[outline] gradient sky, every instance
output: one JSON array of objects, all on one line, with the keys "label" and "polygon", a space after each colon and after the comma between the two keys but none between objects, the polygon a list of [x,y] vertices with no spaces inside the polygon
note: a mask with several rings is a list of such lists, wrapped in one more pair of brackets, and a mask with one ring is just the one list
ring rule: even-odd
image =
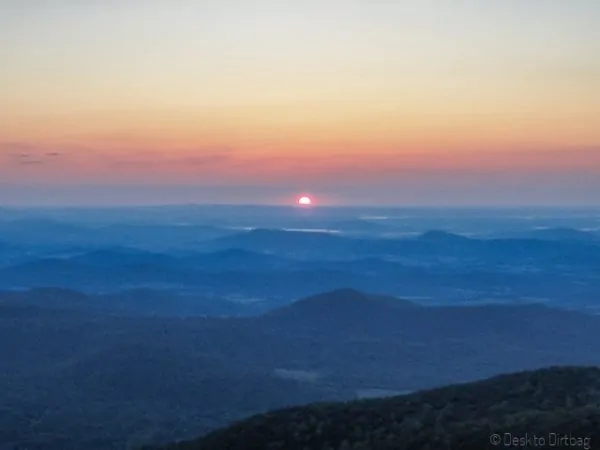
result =
[{"label": "gradient sky", "polygon": [[0,204],[169,203],[173,202],[284,203],[307,191],[323,204],[600,204],[600,3],[596,0],[428,0],[408,1],[346,0],[291,1],[281,0],[1,0],[0,15]]}]

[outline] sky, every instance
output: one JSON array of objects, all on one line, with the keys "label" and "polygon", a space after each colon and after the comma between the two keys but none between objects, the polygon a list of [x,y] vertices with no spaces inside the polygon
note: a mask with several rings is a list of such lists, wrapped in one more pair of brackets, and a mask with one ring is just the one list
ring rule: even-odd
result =
[{"label": "sky", "polygon": [[521,205],[600,205],[600,26],[600,3],[596,0],[436,0],[402,1],[354,0],[0,0],[0,205],[208,203],[286,204],[305,192],[321,205]]}]

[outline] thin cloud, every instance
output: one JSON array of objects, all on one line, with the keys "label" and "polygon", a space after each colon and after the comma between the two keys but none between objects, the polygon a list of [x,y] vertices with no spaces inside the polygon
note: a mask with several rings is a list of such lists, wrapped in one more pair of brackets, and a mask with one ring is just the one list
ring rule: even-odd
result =
[{"label": "thin cloud", "polygon": [[62,156],[61,152],[48,149],[29,142],[0,142],[0,155],[4,155],[5,162],[10,166],[25,166],[42,165],[54,160]]}]

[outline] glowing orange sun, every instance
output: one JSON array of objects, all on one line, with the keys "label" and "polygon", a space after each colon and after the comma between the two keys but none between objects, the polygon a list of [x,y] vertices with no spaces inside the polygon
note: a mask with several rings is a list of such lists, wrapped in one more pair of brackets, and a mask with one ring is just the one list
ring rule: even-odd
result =
[{"label": "glowing orange sun", "polygon": [[303,196],[298,199],[298,205],[303,206],[308,206],[312,205],[313,202],[311,198],[307,196]]}]

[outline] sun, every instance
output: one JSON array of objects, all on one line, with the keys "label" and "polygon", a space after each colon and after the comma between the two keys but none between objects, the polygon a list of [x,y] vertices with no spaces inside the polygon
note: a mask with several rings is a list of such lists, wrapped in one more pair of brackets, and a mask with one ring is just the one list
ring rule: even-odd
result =
[{"label": "sun", "polygon": [[299,198],[297,202],[299,206],[311,206],[313,203],[312,199],[309,197],[307,196],[303,196]]}]

